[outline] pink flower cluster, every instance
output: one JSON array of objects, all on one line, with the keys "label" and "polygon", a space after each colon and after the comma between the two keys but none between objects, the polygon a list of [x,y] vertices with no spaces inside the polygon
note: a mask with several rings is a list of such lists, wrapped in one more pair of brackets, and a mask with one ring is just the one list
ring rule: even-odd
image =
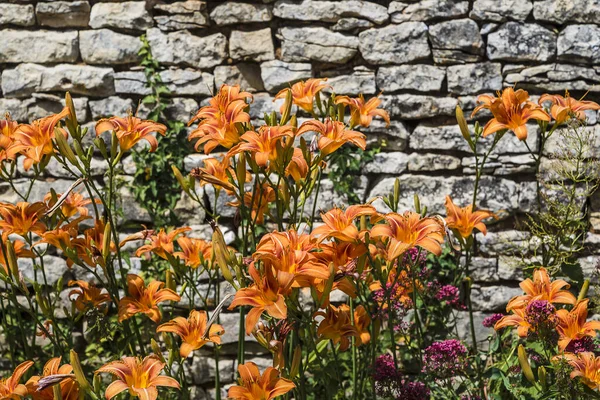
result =
[{"label": "pink flower cluster", "polygon": [[441,378],[445,378],[452,377],[464,372],[467,367],[467,349],[459,340],[453,339],[435,342],[424,350],[423,359],[423,372]]}]

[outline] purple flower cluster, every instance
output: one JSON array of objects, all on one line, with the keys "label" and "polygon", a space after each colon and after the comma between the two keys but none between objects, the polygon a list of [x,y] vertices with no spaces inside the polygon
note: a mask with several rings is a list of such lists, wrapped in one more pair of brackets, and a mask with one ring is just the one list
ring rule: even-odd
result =
[{"label": "purple flower cluster", "polygon": [[396,400],[426,400],[430,398],[430,391],[423,382],[403,380],[402,379]]},{"label": "purple flower cluster", "polygon": [[555,308],[548,300],[532,300],[527,306],[525,314],[526,314],[525,319],[532,327],[534,331],[539,332],[555,329],[557,321],[555,317]]},{"label": "purple flower cluster", "polygon": [[423,372],[428,373],[441,378],[451,377],[465,371],[467,367],[467,348],[458,340],[455,339],[445,340],[446,341],[435,342],[424,350],[423,359]]},{"label": "purple flower cluster", "polygon": [[493,328],[498,321],[502,318],[503,318],[503,314],[497,313],[487,317],[483,320],[482,325],[487,328]]},{"label": "purple flower cluster", "polygon": [[373,377],[376,382],[383,382],[396,379],[398,375],[394,361],[393,356],[389,354],[385,354],[376,358],[375,362],[374,367]]},{"label": "purple flower cluster", "polygon": [[445,301],[451,306],[457,309],[465,309],[465,307],[460,301],[460,290],[456,287],[452,285],[444,285],[436,292],[435,298],[440,301]]},{"label": "purple flower cluster", "polygon": [[572,340],[564,351],[577,354],[583,352],[595,352],[599,349],[593,338],[589,336],[585,336],[580,339]]},{"label": "purple flower cluster", "polygon": [[394,295],[402,290],[401,286],[398,282],[392,286],[389,282],[384,288],[377,290],[372,293],[373,300],[380,305],[378,312],[381,317],[385,319],[389,318],[388,312],[389,314],[388,306],[389,296],[391,296],[391,308],[396,319],[405,315],[406,315],[406,311],[412,308],[412,301],[409,299],[402,299],[398,298]]},{"label": "purple flower cluster", "polygon": [[418,248],[414,247],[406,251],[403,256],[402,262],[404,265],[411,264],[415,265],[424,263],[427,257],[427,251],[421,251],[420,253]]}]

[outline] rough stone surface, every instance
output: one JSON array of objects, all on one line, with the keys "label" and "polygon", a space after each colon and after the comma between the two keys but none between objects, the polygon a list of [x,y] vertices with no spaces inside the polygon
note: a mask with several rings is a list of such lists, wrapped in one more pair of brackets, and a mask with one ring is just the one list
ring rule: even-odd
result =
[{"label": "rough stone surface", "polygon": [[236,84],[243,88],[247,91],[252,92],[263,91],[265,88],[261,76],[261,67],[252,63],[240,63],[232,66],[217,66],[214,70],[215,84],[217,89],[221,87],[224,84]]},{"label": "rough stone surface", "polygon": [[501,64],[497,63],[478,63],[476,64],[468,64],[453,66],[449,66],[447,70],[447,83],[449,92],[460,95],[478,93],[486,91],[501,90],[503,86],[501,68]]},{"label": "rough stone surface", "polygon": [[427,59],[431,53],[427,38],[427,26],[421,22],[408,22],[397,25],[392,25],[382,28],[375,28],[364,31],[359,34],[359,49],[364,59],[373,64],[384,64],[405,63]]},{"label": "rough stone surface", "polygon": [[21,63],[25,62],[44,63],[73,62],[77,60],[79,54],[78,43],[78,35],[76,31],[57,32],[44,30],[28,31],[9,29],[0,30],[0,35],[3,39],[0,42],[0,63]]},{"label": "rough stone surface", "polygon": [[403,172],[407,169],[408,157],[405,153],[397,152],[387,152],[376,154],[371,162],[367,163],[363,169],[363,173],[392,174],[399,174]]},{"label": "rough stone surface", "polygon": [[296,81],[310,78],[312,75],[312,68],[311,64],[305,63],[288,63],[277,60],[261,63],[261,77],[263,81],[265,89],[270,92],[276,91],[284,87],[289,83],[293,83]]},{"label": "rough stone surface", "polygon": [[17,26],[30,26],[35,25],[36,19],[34,11],[34,6],[29,4],[22,5],[20,4],[0,3],[0,25],[7,25],[9,24]]},{"label": "rough stone surface", "polygon": [[575,0],[536,0],[533,7],[533,14],[536,20],[546,21],[559,24],[563,24],[568,22],[585,23],[597,23],[600,18],[600,1],[596,0],[583,1]]},{"label": "rough stone surface", "polygon": [[439,98],[431,96],[404,94],[398,95],[385,95],[381,96],[382,103],[382,107],[386,109],[392,116],[404,119],[419,119],[445,115],[447,116],[454,115],[457,99],[446,97]]},{"label": "rough stone surface", "polygon": [[142,44],[137,37],[118,33],[107,29],[101,29],[97,30],[81,31],[79,36],[81,56],[86,64],[125,64],[137,62],[139,58],[138,53],[141,48]]},{"label": "rough stone surface", "polygon": [[427,21],[437,19],[445,19],[466,16],[469,9],[469,1],[444,0],[424,0],[414,3],[398,1],[392,1],[389,6],[388,10],[391,16],[392,23],[399,23],[413,21]]},{"label": "rough stone surface", "polygon": [[484,51],[484,44],[480,34],[478,25],[472,20],[468,19],[458,19],[439,23],[429,27],[429,36],[432,43],[434,62],[441,64],[471,62],[479,60]]},{"label": "rough stone surface", "polygon": [[508,20],[523,21],[527,18],[533,9],[533,3],[529,0],[504,0],[500,1],[494,0],[475,0],[470,15],[471,18],[482,21],[505,22]]},{"label": "rough stone surface", "polygon": [[231,33],[229,44],[229,56],[235,60],[243,60],[266,61],[275,59],[274,50],[270,27],[256,31],[245,32],[236,30]]},{"label": "rough stone surface", "polygon": [[253,4],[238,2],[225,2],[216,6],[211,12],[210,17],[217,25],[230,25],[244,23],[264,23],[270,21],[272,18],[272,12],[270,6],[262,4]]},{"label": "rough stone surface", "polygon": [[91,10],[89,25],[94,29],[101,28],[116,28],[130,30],[144,30],[153,27],[153,20],[146,8],[146,1],[126,1],[124,2],[112,2],[98,3],[94,4]]},{"label": "rough stone surface", "polygon": [[36,5],[35,14],[40,25],[63,29],[67,27],[87,27],[90,17],[91,8],[88,1],[55,1],[53,2],[41,2]]},{"label": "rough stone surface", "polygon": [[430,153],[422,154],[412,153],[409,157],[407,167],[409,171],[434,171],[455,170],[461,167],[461,160],[457,157],[446,155],[434,154]]},{"label": "rough stone surface", "polygon": [[188,29],[196,29],[206,27],[210,25],[208,17],[205,10],[207,4],[203,1],[190,0],[177,2],[170,4],[158,4],[153,7],[156,11],[165,13],[165,15],[155,15],[154,19],[159,29],[166,31],[170,31]]},{"label": "rough stone surface", "polygon": [[307,21],[337,22],[341,17],[358,17],[366,19],[377,24],[381,24],[385,22],[389,19],[388,10],[383,6],[368,1],[350,0],[341,2],[304,0],[300,2],[293,0],[279,0],[274,4],[273,14],[280,18]]},{"label": "rough stone surface", "polygon": [[[335,89],[336,94],[351,95],[357,95],[362,93],[364,95],[372,95],[376,93],[377,89],[375,82],[375,76],[374,71],[364,67],[356,67],[353,72],[347,75],[340,75],[328,78],[327,83]],[[328,88],[323,91],[328,92]]]},{"label": "rough stone surface", "polygon": [[279,34],[281,41],[282,50],[281,55],[283,61],[318,61],[330,63],[345,63],[354,57],[358,50],[358,38],[333,31],[321,27],[291,28],[284,27],[280,29]]},{"label": "rough stone surface", "polygon": [[405,90],[414,90],[424,92],[440,91],[446,75],[445,69],[438,67],[422,64],[415,65],[406,65],[386,67],[379,68],[377,76],[377,84],[379,88],[387,93]]},{"label": "rough stone surface", "polygon": [[488,35],[487,55],[490,60],[521,61],[537,61],[541,62],[554,60],[556,50],[556,34],[553,32],[537,24],[521,24],[514,22],[507,22],[501,26],[498,30]]},{"label": "rough stone surface", "polygon": [[366,20],[350,17],[348,18],[342,18],[336,22],[337,23],[330,28],[334,31],[343,31],[341,32],[349,31],[353,31],[365,29],[373,27],[375,25],[371,22]]},{"label": "rough stone surface", "polygon": [[167,65],[181,64],[199,68],[211,68],[223,62],[227,55],[227,39],[225,35],[219,33],[203,37],[196,36],[187,31],[181,31],[163,34],[159,29],[154,28],[148,30],[147,35],[148,40],[152,48],[153,54],[156,60]]},{"label": "rough stone surface", "polygon": [[102,99],[89,101],[89,106],[91,113],[92,119],[96,120],[103,117],[107,117],[115,115],[126,115],[128,110],[133,110],[134,106],[132,99],[125,99],[113,96]]},{"label": "rough stone surface", "polygon": [[592,24],[586,24],[584,25],[574,25],[568,26],[560,32],[557,43],[558,59],[566,61],[578,61],[593,64],[597,64],[600,60],[600,28]]}]

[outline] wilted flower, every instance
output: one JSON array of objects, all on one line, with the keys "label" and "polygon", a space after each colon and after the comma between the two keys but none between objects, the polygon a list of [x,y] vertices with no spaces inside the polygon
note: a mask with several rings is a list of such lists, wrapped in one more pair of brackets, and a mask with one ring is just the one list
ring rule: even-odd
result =
[{"label": "wilted flower", "polygon": [[180,353],[181,357],[186,358],[191,352],[200,348],[210,342],[220,344],[222,339],[220,337],[224,332],[222,325],[214,324],[207,330],[207,315],[205,311],[200,311],[192,310],[188,318],[178,317],[172,320],[159,326],[156,331],[159,332],[170,332],[176,334],[183,340],[180,349]]},{"label": "wilted flower", "polygon": [[478,100],[481,104],[477,106],[473,112],[473,116],[482,109],[489,109],[492,113],[494,117],[484,126],[483,133],[484,137],[504,129],[513,131],[520,141],[527,139],[527,128],[526,123],[532,119],[542,121],[550,121],[550,116],[538,105],[529,100],[529,94],[525,91],[521,89],[515,91],[513,88],[509,87],[504,89],[502,93],[495,97],[488,95],[479,95]]},{"label": "wilted flower", "polygon": [[435,342],[424,350],[423,359],[423,372],[427,373],[440,378],[444,378],[453,377],[465,372],[467,368],[467,349],[459,340],[453,339]]},{"label": "wilted flower", "polygon": [[158,281],[152,281],[147,287],[142,278],[134,274],[127,274],[128,291],[129,295],[120,300],[118,314],[120,322],[130,318],[136,314],[141,313],[145,314],[156,323],[159,323],[162,316],[157,304],[167,301],[180,301],[181,297],[170,289],[163,289],[165,283]]},{"label": "wilted flower", "polygon": [[72,366],[69,364],[60,365],[61,361],[61,357],[57,357],[49,360],[44,366],[42,376],[33,376],[27,381],[26,385],[33,400],[55,400],[52,386],[40,390],[40,379],[47,378],[56,377],[59,381],[61,396],[62,400],[78,400],[80,395],[80,389],[74,375]]},{"label": "wilted flower", "polygon": [[237,400],[271,400],[283,395],[296,387],[293,382],[284,378],[280,378],[280,374],[275,368],[269,367],[261,375],[255,363],[251,362],[247,362],[238,366],[238,371],[240,376],[239,385],[231,387],[228,392],[228,397]]},{"label": "wilted flower", "polygon": [[351,98],[347,96],[336,96],[335,100],[335,104],[343,104],[349,106],[351,111],[350,126],[353,127],[360,124],[363,127],[367,127],[371,124],[373,117],[378,116],[382,118],[387,124],[389,127],[390,121],[389,113],[383,109],[376,108],[381,104],[381,100],[377,97],[373,97],[366,102],[362,94],[359,94],[358,98]]},{"label": "wilted flower", "polygon": [[156,150],[158,146],[158,140],[151,134],[156,132],[164,136],[167,130],[166,126],[157,122],[149,120],[142,120],[130,114],[126,117],[113,117],[106,119],[102,119],[97,122],[95,128],[97,137],[106,131],[113,131],[117,138],[121,151],[125,152],[129,150],[141,140],[146,140],[150,145],[150,151],[152,152]]},{"label": "wilted flower", "polygon": [[161,376],[160,373],[165,365],[156,355],[150,355],[143,359],[136,357],[124,357],[120,360],[111,362],[98,369],[95,373],[109,373],[116,377],[116,380],[111,383],[107,388],[105,394],[106,399],[109,400],[124,391],[128,391],[131,396],[138,397],[142,400],[156,400],[158,396],[157,386],[164,386],[180,389],[180,384],[174,379],[167,376]]}]

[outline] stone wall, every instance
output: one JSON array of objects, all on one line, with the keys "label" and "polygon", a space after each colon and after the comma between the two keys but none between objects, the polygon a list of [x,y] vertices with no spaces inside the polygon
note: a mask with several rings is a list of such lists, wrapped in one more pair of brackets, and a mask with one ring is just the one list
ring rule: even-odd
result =
[{"label": "stone wall", "polygon": [[[546,91],[561,92],[567,88],[576,97],[590,90],[587,98],[598,101],[600,76],[600,7],[599,0],[522,0],[288,1],[135,1],[129,2],[0,0],[0,32],[1,112],[9,111],[15,120],[26,121],[59,111],[65,90],[73,94],[79,115],[90,127],[97,118],[133,110],[148,91],[138,62],[139,36],[146,33],[155,57],[165,68],[161,75],[172,93],[172,103],[168,110],[170,118],[186,121],[222,83],[237,83],[256,95],[251,114],[256,118],[273,109],[272,97],[290,81],[325,76],[339,94],[374,96],[380,92],[393,120],[389,129],[377,122],[366,132],[371,143],[386,144],[357,180],[356,190],[364,200],[389,192],[395,177],[402,176],[402,205],[410,208],[415,191],[432,211],[443,211],[443,196],[450,193],[458,203],[469,203],[475,162],[453,119],[455,105],[461,104],[467,116],[474,107],[477,94],[493,92],[515,84],[537,95]],[[533,165],[524,145],[508,134],[494,153],[482,185],[482,207],[505,211],[510,215],[481,240],[481,256],[476,258],[474,304],[479,322],[489,312],[501,311],[507,299],[520,292],[517,285],[521,272],[514,268],[514,256],[498,256],[523,243],[527,235],[514,229],[514,220],[535,203]],[[34,187],[32,198],[36,201],[52,187],[59,193],[71,184],[62,171],[50,163],[45,184]],[[176,209],[200,237],[209,234],[202,214],[183,199]],[[196,357],[191,367],[196,385],[204,385],[214,378],[214,363],[211,358]],[[149,214],[134,202],[126,187],[121,194],[126,220],[149,223]],[[224,314],[226,354],[235,354],[236,315]],[[590,232],[588,254],[581,261],[589,272],[593,267],[595,253],[600,253],[600,235]],[[331,191],[331,182],[325,182],[319,206],[325,209],[343,201]],[[231,357],[221,362],[221,382],[233,382],[234,362]],[[51,280],[69,274],[60,258],[53,257]],[[593,199],[592,228],[600,232],[600,201]],[[1,201],[17,201],[7,185],[0,184]],[[188,170],[199,164],[203,155],[191,154],[185,164]],[[122,162],[126,175],[135,173],[135,166],[130,157]],[[595,112],[587,115],[593,131],[600,130]],[[537,146],[536,128],[530,127],[529,146]],[[28,178],[23,170],[19,185],[26,185]],[[204,399],[205,389],[198,389],[197,399]],[[96,171],[99,179],[104,171],[100,162]]]}]

